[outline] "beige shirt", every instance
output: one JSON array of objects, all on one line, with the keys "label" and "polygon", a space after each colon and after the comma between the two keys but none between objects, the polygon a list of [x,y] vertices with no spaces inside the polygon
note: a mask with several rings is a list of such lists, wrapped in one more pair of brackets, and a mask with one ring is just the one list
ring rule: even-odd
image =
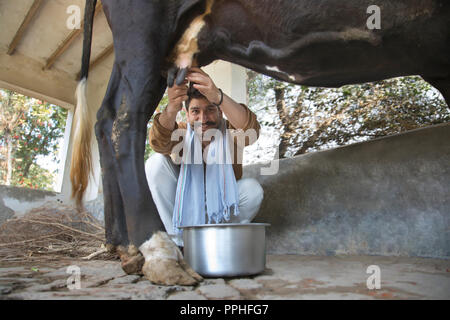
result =
[{"label": "beige shirt", "polygon": [[[245,105],[241,104],[247,110],[247,118],[246,125],[241,129],[234,128],[229,121],[224,119],[226,122],[226,128],[230,130],[230,134],[233,140],[234,150],[234,159],[232,165],[236,180],[242,179],[242,171],[243,148],[255,142],[259,138],[260,125],[254,113]],[[161,113],[155,115],[152,126],[149,133],[149,144],[155,152],[171,156],[173,160],[177,156],[172,151],[175,145],[176,145],[182,141],[183,137],[173,142],[171,139],[172,132],[178,129],[186,129],[187,125],[186,122],[175,123],[175,126],[173,130],[168,129],[161,125],[159,121],[159,117]],[[182,151],[181,149],[179,156],[182,157]]]}]

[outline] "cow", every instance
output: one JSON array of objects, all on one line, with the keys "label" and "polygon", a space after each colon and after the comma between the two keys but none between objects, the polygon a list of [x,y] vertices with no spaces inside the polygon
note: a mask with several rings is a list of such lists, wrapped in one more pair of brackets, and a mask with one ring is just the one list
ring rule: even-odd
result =
[{"label": "cow", "polygon": [[[95,131],[99,147],[104,195],[104,213],[107,245],[111,248],[122,248],[123,256],[122,265],[127,272],[133,269],[132,257],[136,256],[141,245],[164,229],[149,189],[144,171],[144,155],[147,125],[167,87],[183,81],[190,66],[205,66],[218,59],[234,63],[286,82],[308,86],[332,87],[380,80],[398,76],[419,75],[439,90],[449,105],[450,98],[450,4],[448,0],[242,0],[102,0],[103,8],[113,35],[115,54],[112,72],[106,94],[97,115]],[[89,111],[84,97],[88,71],[94,9],[97,0],[86,0],[85,31],[81,76],[77,91],[76,129],[71,172],[73,195],[80,206],[91,169]],[[379,10],[380,28],[369,28],[370,8],[374,3]]]}]

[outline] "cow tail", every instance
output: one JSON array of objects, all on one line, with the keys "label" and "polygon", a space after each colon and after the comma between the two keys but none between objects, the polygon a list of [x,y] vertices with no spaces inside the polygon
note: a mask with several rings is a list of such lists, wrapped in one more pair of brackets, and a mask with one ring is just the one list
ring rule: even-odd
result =
[{"label": "cow tail", "polygon": [[92,113],[88,107],[87,101],[86,90],[90,60],[92,37],[94,14],[96,6],[97,0],[86,0],[83,49],[80,79],[76,91],[76,107],[74,117],[74,135],[71,162],[71,166],[70,175],[72,187],[72,196],[75,200],[78,208],[82,209],[82,202],[84,194],[87,188],[92,169],[91,145],[93,132],[93,123],[94,121]]}]

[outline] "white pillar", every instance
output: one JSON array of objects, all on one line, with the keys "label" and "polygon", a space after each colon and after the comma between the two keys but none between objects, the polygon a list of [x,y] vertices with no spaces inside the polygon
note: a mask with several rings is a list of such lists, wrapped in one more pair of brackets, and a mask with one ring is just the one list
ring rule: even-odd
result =
[{"label": "white pillar", "polygon": [[246,72],[244,67],[221,60],[217,60],[202,69],[212,78],[217,87],[222,89],[224,93],[231,97],[234,100],[239,103],[243,103],[247,105],[246,82]]},{"label": "white pillar", "polygon": [[60,146],[59,153],[59,158],[60,162],[59,165],[59,170],[55,187],[55,191],[63,194],[63,198],[66,198],[63,193],[63,189],[67,190],[66,186],[63,187],[63,184],[69,182],[64,179],[66,175],[66,171],[71,162],[69,160],[68,162],[71,132],[73,120],[74,113],[73,111],[73,106],[70,110],[69,108],[68,111],[65,127],[65,131],[64,135],[63,142]]}]

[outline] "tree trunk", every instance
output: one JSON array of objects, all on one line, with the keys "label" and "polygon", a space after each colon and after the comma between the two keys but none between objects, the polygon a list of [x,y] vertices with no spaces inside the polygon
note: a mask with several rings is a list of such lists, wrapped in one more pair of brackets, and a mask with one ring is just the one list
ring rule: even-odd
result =
[{"label": "tree trunk", "polygon": [[5,181],[5,185],[9,186],[10,184],[11,186],[12,168],[12,147],[13,149],[12,141],[11,137],[9,133],[6,133],[5,138],[5,139],[7,142],[7,151],[6,160],[7,172]]},{"label": "tree trunk", "polygon": [[285,87],[279,86],[274,88],[275,94],[276,104],[276,108],[284,130],[283,134],[280,135],[279,152],[279,157],[284,159],[286,151],[289,145],[289,135],[290,131],[289,126],[288,113],[286,109],[285,98]]},{"label": "tree trunk", "polygon": [[[247,80],[246,78],[246,83],[248,84],[253,81],[255,81],[254,80],[258,74],[255,71],[247,69],[246,74]],[[246,103],[248,106],[250,99],[250,92],[249,87],[247,84],[246,89]]]},{"label": "tree trunk", "polygon": [[30,168],[33,162],[33,159],[31,160],[27,162],[26,162],[23,173],[23,177],[25,177],[29,178],[28,176]]},{"label": "tree trunk", "polygon": [[320,135],[328,126],[328,124],[324,125],[322,125],[316,130],[312,136],[310,136],[308,140],[303,143],[300,149],[298,149],[294,155],[295,156],[297,156],[303,154],[307,151],[308,148],[313,147],[315,146],[317,141],[320,136]]},{"label": "tree trunk", "polygon": [[292,114],[289,115],[289,112],[285,102],[285,88],[280,86],[275,88],[276,107],[284,129],[284,131],[280,138],[279,150],[280,158],[285,158],[286,156],[287,149],[291,144],[292,138],[296,138],[297,136],[299,118],[303,111],[303,101],[305,93],[302,89],[300,93],[297,98]]}]

